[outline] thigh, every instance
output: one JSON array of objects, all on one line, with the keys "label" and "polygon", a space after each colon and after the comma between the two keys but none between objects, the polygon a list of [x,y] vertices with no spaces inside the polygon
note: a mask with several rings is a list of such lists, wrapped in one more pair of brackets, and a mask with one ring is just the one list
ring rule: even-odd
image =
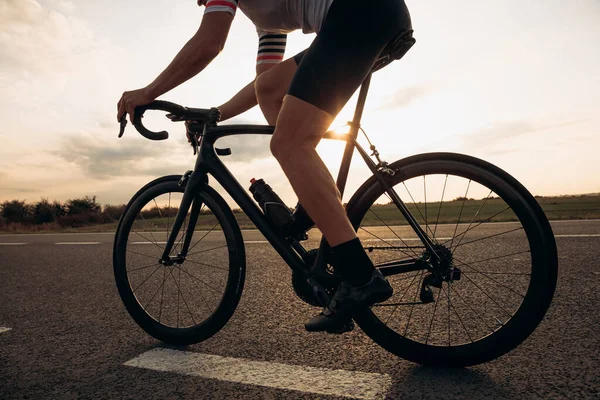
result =
[{"label": "thigh", "polygon": [[283,99],[289,88],[291,82],[297,70],[297,65],[294,58],[290,58],[272,67],[258,76],[255,83],[255,87],[257,91],[262,91],[268,94],[270,99],[276,98]]},{"label": "thigh", "polygon": [[280,144],[284,142],[286,147],[297,148],[307,145],[315,148],[334,119],[330,114],[307,102],[292,95],[285,95],[282,107],[278,117],[275,131],[272,140],[276,144]]},{"label": "thigh", "polygon": [[361,0],[334,0],[329,10],[320,32],[302,57],[295,57],[296,61],[301,58],[297,71],[291,83],[288,94],[305,101],[334,116],[338,113],[369,73],[376,59],[391,39],[403,30],[412,28],[409,13],[403,0],[379,0],[368,2]]}]

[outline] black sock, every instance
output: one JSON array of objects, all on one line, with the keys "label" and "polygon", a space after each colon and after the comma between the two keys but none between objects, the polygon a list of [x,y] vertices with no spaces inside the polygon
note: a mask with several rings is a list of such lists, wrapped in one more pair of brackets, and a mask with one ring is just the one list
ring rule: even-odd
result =
[{"label": "black sock", "polygon": [[374,267],[372,262],[366,253],[359,239],[357,238],[338,245],[331,248],[332,254],[332,263],[336,273],[340,274],[344,280],[354,286],[360,286],[367,283],[371,278]]}]

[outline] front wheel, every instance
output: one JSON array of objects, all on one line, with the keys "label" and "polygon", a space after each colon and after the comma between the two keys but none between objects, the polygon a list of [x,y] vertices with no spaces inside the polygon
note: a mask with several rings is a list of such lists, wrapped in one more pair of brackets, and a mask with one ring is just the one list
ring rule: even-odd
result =
[{"label": "front wheel", "polygon": [[[433,242],[435,250],[445,261],[446,271],[427,269],[388,273],[388,278],[394,289],[394,295],[384,303],[378,304],[355,319],[364,332],[385,349],[401,357],[421,364],[447,366],[468,366],[490,361],[512,350],[528,337],[542,320],[550,304],[555,289],[557,276],[557,257],[555,240],[548,221],[537,202],[523,186],[503,170],[476,158],[452,153],[430,153],[401,160],[389,165],[396,173],[385,178]],[[348,215],[362,242],[376,266],[409,260],[429,260],[430,255],[380,183],[373,177],[362,185],[347,205]]]},{"label": "front wheel", "polygon": [[[187,214],[170,256],[175,257],[182,251],[186,230],[194,229],[187,256],[168,266],[160,261],[185,189],[178,184],[178,176],[170,176],[153,181],[140,190],[127,206],[116,233],[113,257],[114,273],[118,290],[125,307],[138,325],[150,335],[168,344],[185,345],[196,343],[213,335],[223,327],[232,315],[239,301],[243,288],[245,273],[245,256],[244,245],[240,229],[232,212],[225,202],[213,189],[206,185],[197,193]],[[188,222],[195,219],[191,213],[197,213],[197,222],[191,229]]]}]

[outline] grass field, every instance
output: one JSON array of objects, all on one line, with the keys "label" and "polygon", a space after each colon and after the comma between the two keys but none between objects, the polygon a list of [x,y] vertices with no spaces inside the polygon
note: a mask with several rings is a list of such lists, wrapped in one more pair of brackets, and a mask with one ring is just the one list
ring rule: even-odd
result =
[{"label": "grass field", "polygon": [[[437,222],[442,223],[456,223],[460,217],[460,222],[483,221],[488,220],[493,222],[517,220],[513,210],[506,210],[506,204],[502,200],[489,198],[484,205],[484,200],[464,200],[445,201],[441,204],[437,202],[427,203],[427,207],[422,203],[406,203],[409,209],[419,222],[423,223],[426,217],[429,224]],[[586,219],[600,219],[600,194],[589,195],[550,197],[537,197],[537,200],[541,205],[549,220]],[[394,204],[372,206],[373,212],[368,212],[362,225],[369,226],[382,225],[381,218],[387,225],[405,225],[406,222]],[[118,222],[113,223],[68,229],[45,229],[33,226],[13,226],[9,229],[0,228],[1,233],[54,232],[114,232]],[[214,215],[201,215],[199,219],[199,229],[214,227],[216,221]],[[235,215],[242,229],[255,228],[244,213],[236,210]],[[163,230],[165,226],[164,222],[159,219],[144,220],[144,225],[151,229]]]}]

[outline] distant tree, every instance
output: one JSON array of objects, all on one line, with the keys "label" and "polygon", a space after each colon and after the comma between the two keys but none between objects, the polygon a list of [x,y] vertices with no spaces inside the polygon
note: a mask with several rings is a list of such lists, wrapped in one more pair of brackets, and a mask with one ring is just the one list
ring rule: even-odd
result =
[{"label": "distant tree", "polygon": [[66,214],[70,216],[72,215],[96,213],[100,212],[101,207],[99,203],[96,202],[96,196],[85,196],[85,197],[69,200],[66,203]]},{"label": "distant tree", "polygon": [[2,217],[8,222],[12,222],[21,223],[27,222],[31,214],[31,206],[27,205],[25,201],[14,200],[10,201],[6,201],[0,205]]},{"label": "distant tree", "polygon": [[52,204],[49,203],[47,199],[42,199],[36,203],[32,206],[33,214],[33,222],[36,224],[50,223],[55,221],[56,216],[55,209]]},{"label": "distant tree", "polygon": [[126,206],[125,204],[117,205],[112,205],[108,204],[110,205],[105,205],[102,212],[106,220],[114,220],[116,221],[119,220],[124,211]]},{"label": "distant tree", "polygon": [[60,217],[66,215],[67,213],[66,205],[64,205],[58,201],[54,200],[52,204],[53,211],[55,216],[58,217]]}]

